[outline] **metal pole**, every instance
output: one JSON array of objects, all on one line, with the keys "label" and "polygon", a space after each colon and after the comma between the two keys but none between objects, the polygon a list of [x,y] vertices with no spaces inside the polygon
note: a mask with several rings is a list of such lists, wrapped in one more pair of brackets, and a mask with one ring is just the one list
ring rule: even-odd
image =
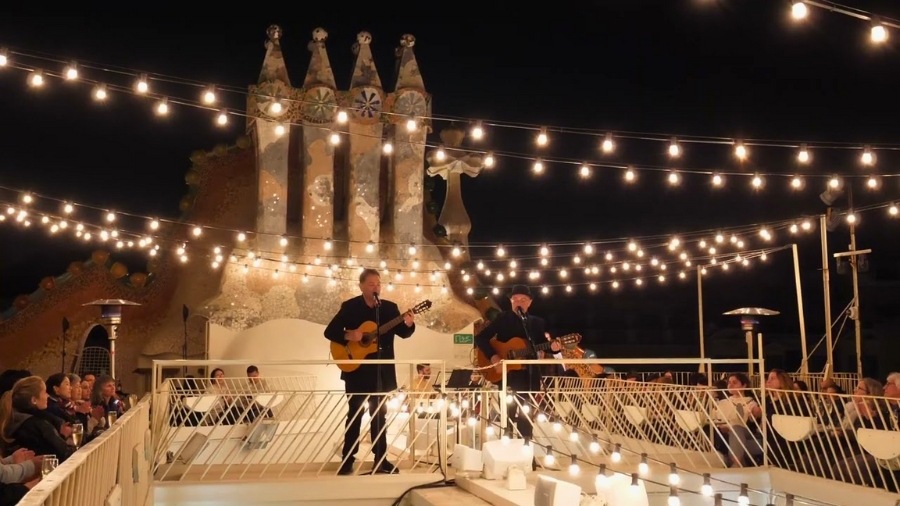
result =
[{"label": "metal pole", "polygon": [[[851,265],[852,281],[854,298],[853,301],[853,307],[851,311],[851,316],[854,320],[856,349],[857,373],[861,378],[863,373],[862,366],[862,347],[861,326],[859,296],[858,263],[860,257],[854,254],[850,259]],[[857,250],[856,245],[855,224],[850,223],[850,237],[851,241],[849,249],[851,253]]]},{"label": "metal pole", "polygon": [[110,348],[110,376],[116,380],[116,351],[115,347],[116,339],[117,325],[111,324],[108,329],[108,333]]},{"label": "metal pole", "polygon": [[832,318],[830,292],[830,281],[828,251],[827,236],[827,222],[826,215],[820,215],[820,231],[822,262],[823,283],[824,297],[827,353],[826,376],[831,374],[833,362],[833,347],[832,324]]},{"label": "metal pole", "polygon": [[808,377],[809,372],[808,367],[807,337],[806,334],[804,308],[802,293],[801,281],[799,263],[798,248],[795,242],[792,247],[794,271],[798,311],[798,316],[800,332],[802,357],[801,373],[804,377]]},{"label": "metal pole", "polygon": [[[699,351],[701,359],[705,359],[705,345],[704,322],[703,297],[702,290],[702,273],[701,268],[699,265],[696,270],[697,274],[698,307],[699,327]],[[698,372],[706,374],[706,365],[704,362],[700,362]]]}]

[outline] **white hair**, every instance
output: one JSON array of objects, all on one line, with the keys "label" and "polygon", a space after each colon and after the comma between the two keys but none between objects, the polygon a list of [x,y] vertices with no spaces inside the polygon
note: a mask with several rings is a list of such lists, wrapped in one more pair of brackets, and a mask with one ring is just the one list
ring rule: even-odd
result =
[{"label": "white hair", "polygon": [[900,372],[891,372],[887,377],[887,383],[891,383],[895,386],[899,388],[900,388]]}]

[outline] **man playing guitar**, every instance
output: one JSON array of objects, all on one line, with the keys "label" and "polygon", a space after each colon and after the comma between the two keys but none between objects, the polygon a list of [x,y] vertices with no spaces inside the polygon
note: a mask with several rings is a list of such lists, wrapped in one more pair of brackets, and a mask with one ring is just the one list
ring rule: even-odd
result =
[{"label": "man playing guitar", "polygon": [[[380,320],[385,321],[397,318],[401,315],[396,303],[378,298],[381,287],[379,272],[373,269],[365,269],[359,276],[359,286],[362,294],[343,302],[340,309],[324,331],[325,338],[345,346],[349,342],[358,342],[364,337],[359,328],[365,321],[376,321],[376,308],[380,308]],[[397,389],[396,368],[392,365],[362,365],[356,370],[341,373],[348,399],[348,410],[342,455],[343,461],[338,474],[343,475],[353,474],[362,417],[358,414],[369,392],[386,393]],[[396,474],[397,468],[386,460],[387,446],[385,425],[386,421],[386,406],[381,395],[370,395],[368,399],[368,410],[371,417],[371,435],[376,466],[372,473]],[[404,338],[410,338],[415,330],[414,316],[411,312],[403,315],[403,323],[381,334],[376,340],[381,356],[373,355],[366,358],[394,359],[394,335]]]},{"label": "man playing guitar", "polygon": [[[533,299],[529,287],[522,285],[515,285],[509,295],[512,310],[502,312],[474,337],[475,345],[486,357],[490,357],[499,372],[501,357],[495,353],[490,340],[495,337],[498,342],[507,342],[517,337],[528,339],[541,339],[545,334],[546,324],[544,319],[527,314]],[[540,368],[536,366],[528,366],[522,369],[507,371],[507,381],[509,388],[516,392],[541,391],[541,377]],[[522,436],[531,439],[533,430],[532,425],[525,417],[518,417],[518,403],[508,406],[508,416],[516,421],[517,430]],[[559,343],[553,342],[551,350],[558,353],[561,349]],[[534,355],[528,358],[541,358]],[[531,345],[535,344],[532,340]]]}]

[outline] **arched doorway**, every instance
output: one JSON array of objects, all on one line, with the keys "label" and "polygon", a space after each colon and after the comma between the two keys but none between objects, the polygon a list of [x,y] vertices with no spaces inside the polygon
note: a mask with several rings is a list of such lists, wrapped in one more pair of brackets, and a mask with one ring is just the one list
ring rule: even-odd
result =
[{"label": "arched doorway", "polygon": [[82,347],[75,370],[76,375],[83,376],[88,373],[96,375],[109,375],[111,368],[111,358],[109,346],[109,336],[106,328],[99,324],[95,324],[86,331],[82,343]]}]

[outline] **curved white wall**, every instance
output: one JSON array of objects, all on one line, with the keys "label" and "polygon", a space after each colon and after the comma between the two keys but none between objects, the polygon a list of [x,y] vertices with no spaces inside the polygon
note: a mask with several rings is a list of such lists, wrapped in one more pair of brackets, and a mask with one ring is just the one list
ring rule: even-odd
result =
[{"label": "curved white wall", "polygon": [[[300,319],[275,319],[252,328],[237,332],[215,324],[210,324],[209,345],[209,359],[246,360],[250,363],[280,360],[330,360],[329,342],[323,335],[325,326]],[[472,345],[453,345],[453,334],[443,334],[419,325],[414,335],[408,339],[396,339],[395,348],[397,359],[410,360],[425,362],[443,360],[448,363],[448,367],[469,367]],[[340,372],[336,366],[266,366],[258,364],[263,376],[288,376],[299,373],[313,374],[317,377],[316,389],[343,389],[343,383],[340,379]],[[241,377],[245,375],[244,367],[224,367],[227,376]],[[401,386],[407,383],[408,369],[398,365],[398,381]],[[474,328],[471,324],[457,333],[471,334]]]}]

